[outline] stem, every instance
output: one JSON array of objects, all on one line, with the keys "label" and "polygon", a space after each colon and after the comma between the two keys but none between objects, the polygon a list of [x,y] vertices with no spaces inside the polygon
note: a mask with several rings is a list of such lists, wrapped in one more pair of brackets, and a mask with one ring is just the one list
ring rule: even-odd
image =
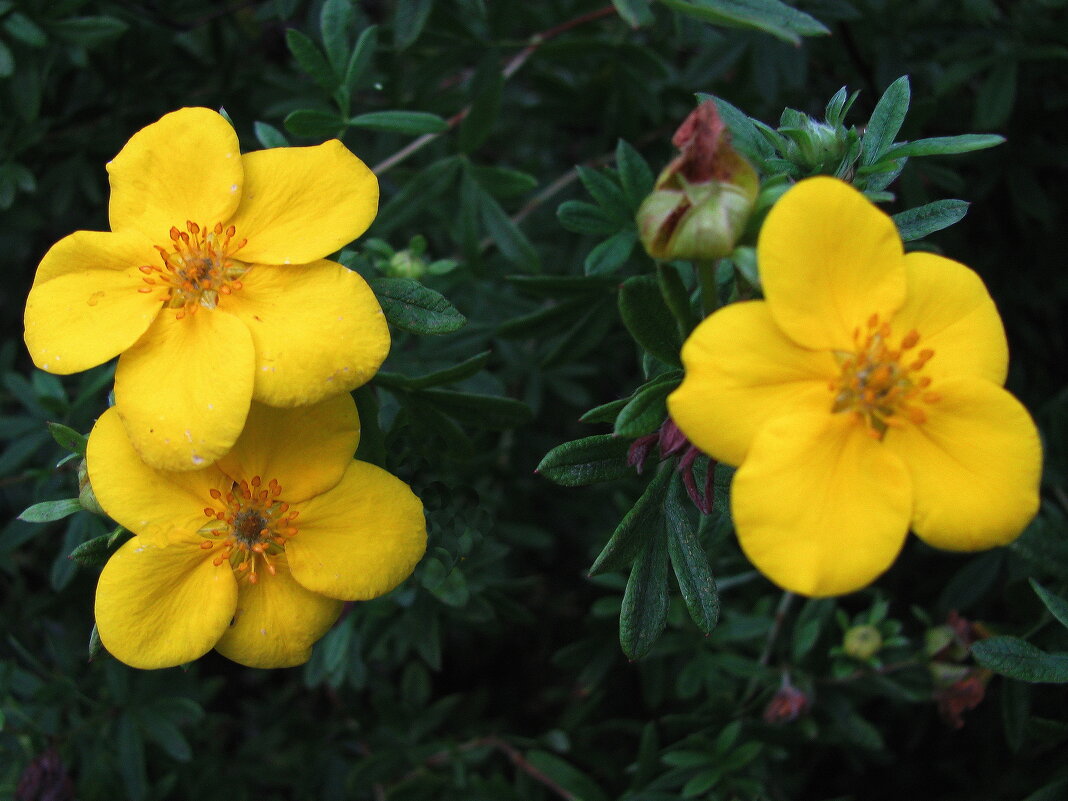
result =
[{"label": "stem", "polygon": [[[580,25],[615,14],[615,6],[610,4],[594,11],[585,13],[563,23],[531,36],[527,45],[504,66],[502,74],[506,80],[513,76],[536,51],[541,45],[555,37]],[[470,112],[472,107],[470,104],[447,120],[447,131],[439,133],[425,134],[373,167],[372,171],[379,176],[427,145],[443,134],[454,129]]]},{"label": "stem", "polygon": [[718,307],[715,274],[718,260],[699,260],[694,262],[700,288],[702,308],[705,317],[711,314]]}]

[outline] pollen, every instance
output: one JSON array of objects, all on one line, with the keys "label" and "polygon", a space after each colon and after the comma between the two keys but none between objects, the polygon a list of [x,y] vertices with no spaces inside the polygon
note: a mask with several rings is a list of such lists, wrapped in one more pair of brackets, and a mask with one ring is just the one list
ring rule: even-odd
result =
[{"label": "pollen", "polygon": [[187,220],[184,231],[172,226],[169,233],[170,246],[155,246],[162,259],[162,265],[152,264],[139,267],[144,284],[137,291],[144,294],[159,292],[165,307],[174,310],[176,319],[191,317],[201,308],[213,309],[217,306],[221,295],[230,295],[243,287],[241,279],[249,269],[248,265],[233,257],[248,242],[244,239],[236,240],[236,228],[218,223],[211,227]]},{"label": "pollen", "polygon": [[939,401],[938,393],[926,391],[931,384],[930,376],[918,375],[935,355],[931,348],[916,349],[920,342],[920,334],[915,330],[907,331],[895,348],[891,324],[873,313],[863,328],[854,329],[853,351],[835,351],[841,372],[839,378],[829,384],[834,397],[831,409],[833,413],[849,412],[855,415],[874,439],[882,440],[890,428],[904,426],[906,422],[921,426],[927,419],[927,411],[922,407]]},{"label": "pollen", "polygon": [[217,553],[212,562],[218,568],[227,562],[239,579],[257,584],[263,571],[275,575],[276,562],[283,557],[287,542],[299,533],[295,523],[298,510],[290,510],[289,504],[279,499],[283,492],[281,485],[274,478],[265,483],[259,475],[236,483],[225,493],[215,488],[209,492],[213,505],[205,508],[203,513],[212,520],[197,532],[205,538],[200,547]]}]

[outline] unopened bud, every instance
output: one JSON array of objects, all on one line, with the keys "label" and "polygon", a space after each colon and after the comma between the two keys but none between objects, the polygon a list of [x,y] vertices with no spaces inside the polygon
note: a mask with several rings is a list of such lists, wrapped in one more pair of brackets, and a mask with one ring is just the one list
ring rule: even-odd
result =
[{"label": "unopened bud", "polygon": [[418,280],[426,273],[427,265],[425,261],[410,250],[403,250],[393,254],[387,265],[386,272],[391,277]]},{"label": "unopened bud", "polygon": [[691,113],[677,131],[672,140],[681,154],[660,173],[653,191],[643,202],[636,216],[642,242],[649,255],[660,260],[687,259],[710,260],[729,254],[744,230],[759,189],[759,180],[752,166],[731,147],[729,132],[719,116],[713,101],[706,101]]},{"label": "unopened bud", "polygon": [[81,506],[86,510],[98,515],[105,516],[106,514],[98,502],[93,491],[89,478],[87,470],[86,460],[83,458],[79,464],[77,472],[79,491],[78,499]]},{"label": "unopened bud", "polygon": [[763,714],[764,722],[771,724],[779,724],[793,721],[809,707],[811,701],[806,694],[788,682],[784,682],[783,686],[778,689],[765,708]]},{"label": "unopened bud", "polygon": [[843,651],[848,655],[863,662],[869,660],[882,648],[883,642],[881,634],[875,626],[869,625],[853,626],[846,632],[843,643]]}]

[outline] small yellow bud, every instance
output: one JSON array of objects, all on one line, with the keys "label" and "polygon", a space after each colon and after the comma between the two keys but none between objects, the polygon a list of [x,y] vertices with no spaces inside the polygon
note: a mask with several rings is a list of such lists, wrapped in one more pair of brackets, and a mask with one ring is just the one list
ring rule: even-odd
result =
[{"label": "small yellow bud", "polygon": [[853,626],[846,632],[843,643],[843,649],[846,654],[856,659],[863,661],[869,660],[882,648],[883,642],[881,634],[875,626],[869,625]]}]

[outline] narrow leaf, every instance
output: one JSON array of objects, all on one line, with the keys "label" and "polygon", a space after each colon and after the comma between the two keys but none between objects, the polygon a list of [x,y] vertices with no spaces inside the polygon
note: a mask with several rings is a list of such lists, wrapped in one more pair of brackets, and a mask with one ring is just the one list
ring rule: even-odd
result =
[{"label": "narrow leaf", "polygon": [[343,79],[343,87],[350,93],[358,87],[360,81],[370,64],[377,46],[377,26],[372,25],[365,29],[360,35],[350,55]]},{"label": "narrow leaf", "polygon": [[605,235],[614,233],[620,229],[621,225],[618,221],[611,219],[604,210],[597,206],[587,202],[574,200],[562,203],[557,210],[557,217],[562,226],[569,231],[586,234],[598,234]]},{"label": "narrow leaf", "polygon": [[945,199],[932,202],[919,207],[901,212],[892,216],[903,242],[914,241],[950,226],[961,220],[966,214],[970,204],[964,200]]},{"label": "narrow leaf", "polygon": [[561,486],[583,486],[600,482],[618,480],[632,473],[632,469],[625,462],[630,443],[612,435],[598,435],[561,444],[548,452],[538,465],[536,472]]},{"label": "narrow leaf", "polygon": [[593,248],[587,256],[584,265],[584,274],[592,276],[609,275],[615,272],[626,263],[632,252],[637,241],[637,232],[633,229],[625,229],[616,233]]},{"label": "narrow leaf", "polygon": [[1005,142],[1005,137],[994,134],[966,134],[957,136],[928,138],[897,144],[889,148],[884,155],[884,160],[890,160],[907,157],[958,154],[990,148]]},{"label": "narrow leaf", "polygon": [[650,0],[611,0],[618,14],[630,27],[636,29],[653,23],[655,19],[650,8]]},{"label": "narrow leaf", "polygon": [[484,395],[437,389],[420,391],[417,396],[434,404],[439,410],[461,422],[480,428],[494,430],[505,430],[529,423],[533,416],[530,407],[520,401],[507,397]]},{"label": "narrow leaf", "polygon": [[46,423],[50,433],[57,443],[67,450],[82,456],[85,455],[88,440],[86,436],[62,424],[54,422]]},{"label": "narrow leaf", "polygon": [[299,30],[290,28],[286,32],[286,41],[289,49],[296,59],[302,70],[306,73],[328,94],[332,93],[337,87],[337,81],[334,71],[320,49],[315,44],[311,39]]},{"label": "narrow leaf", "polygon": [[350,0],[326,0],[322,7],[320,14],[320,30],[325,50],[330,63],[337,74],[341,74],[345,67],[349,55],[348,36],[348,31],[353,19],[352,6]]},{"label": "narrow leaf", "polygon": [[487,193],[482,191],[479,205],[482,221],[487,231],[503,255],[515,265],[537,271],[539,264],[538,255],[532,244],[496,201]]},{"label": "narrow leaf", "polygon": [[667,365],[681,366],[679,352],[682,345],[676,321],[664,302],[656,277],[649,275],[641,275],[630,278],[621,286],[618,299],[620,313],[626,327],[636,341],[649,353]]},{"label": "narrow leaf", "polygon": [[418,39],[425,25],[433,5],[433,0],[396,0],[394,7],[393,21],[394,37],[394,43],[396,51],[403,51]]},{"label": "narrow leaf", "polygon": [[439,116],[428,112],[410,111],[382,111],[363,114],[350,118],[347,123],[352,127],[410,135],[415,135],[444,132],[448,130],[448,123]]},{"label": "narrow leaf", "polygon": [[380,371],[375,375],[375,381],[387,386],[391,385],[410,390],[427,388],[452,383],[474,375],[482,369],[488,360],[491,351],[487,350],[480,353],[451,367],[431,373],[416,377],[411,377],[395,373]]},{"label": "narrow leaf", "polygon": [[291,113],[284,119],[284,125],[289,132],[298,136],[318,137],[333,136],[345,127],[345,123],[335,113],[303,109]]},{"label": "narrow leaf", "polygon": [[18,519],[26,522],[37,523],[53,522],[64,518],[82,510],[82,506],[77,498],[40,502],[29,507],[19,515]]},{"label": "narrow leaf", "polygon": [[673,471],[670,465],[663,464],[638,500],[624,517],[590,569],[590,576],[621,570],[633,561],[646,541],[654,536],[654,532],[663,532],[665,493]]},{"label": "narrow leaf", "polygon": [[795,45],[799,44],[801,36],[826,34],[830,31],[816,19],[777,0],[668,0],[660,0],[663,4],[674,10],[700,20],[718,25],[759,30]]},{"label": "narrow leaf", "polygon": [[641,549],[633,564],[624,594],[620,615],[620,645],[629,659],[636,660],[647,654],[666,626],[668,609],[667,548],[664,534],[663,509],[662,504],[656,522],[646,533]]},{"label": "narrow leaf", "polygon": [[655,179],[651,169],[645,160],[636,149],[624,140],[620,139],[617,144],[615,153],[617,169],[625,198],[632,211],[636,211],[647,195],[652,191]]},{"label": "narrow leaf", "polygon": [[102,564],[107,561],[109,548],[113,534],[109,533],[91,539],[74,548],[67,557],[85,567],[90,567]]},{"label": "narrow leaf", "polygon": [[1068,627],[1068,601],[1046,589],[1036,581],[1030,578],[1030,584],[1048,609],[1063,626]]},{"label": "narrow leaf", "polygon": [[257,139],[264,148],[287,147],[289,143],[285,135],[272,125],[261,121],[256,121],[254,124],[254,132]]},{"label": "narrow leaf", "polygon": [[659,428],[667,418],[666,397],[681,383],[681,376],[676,371],[667,377],[654,380],[637,390],[615,419],[614,431],[617,436],[628,439],[633,439],[652,432]]},{"label": "narrow leaf", "polygon": [[910,86],[908,76],[904,75],[889,85],[877,103],[865,131],[862,141],[862,165],[870,165],[882,160],[885,153],[890,147],[901,128],[909,107],[910,99]]},{"label": "narrow leaf", "polygon": [[379,301],[389,323],[399,328],[419,334],[445,334],[458,330],[466,324],[466,318],[446,299],[440,294],[411,279],[395,278],[375,278],[368,282]]},{"label": "narrow leaf", "polygon": [[665,509],[667,521],[668,549],[671,563],[685,603],[692,619],[706,635],[711,633],[718,623],[720,612],[720,603],[716,584],[708,557],[696,534],[680,496],[681,476],[676,471],[667,492]]},{"label": "narrow leaf", "polygon": [[972,654],[980,665],[1003,675],[1022,681],[1034,683],[1068,683],[1068,654],[1049,654],[1019,638],[1006,636],[999,636],[979,641],[972,645]]}]

